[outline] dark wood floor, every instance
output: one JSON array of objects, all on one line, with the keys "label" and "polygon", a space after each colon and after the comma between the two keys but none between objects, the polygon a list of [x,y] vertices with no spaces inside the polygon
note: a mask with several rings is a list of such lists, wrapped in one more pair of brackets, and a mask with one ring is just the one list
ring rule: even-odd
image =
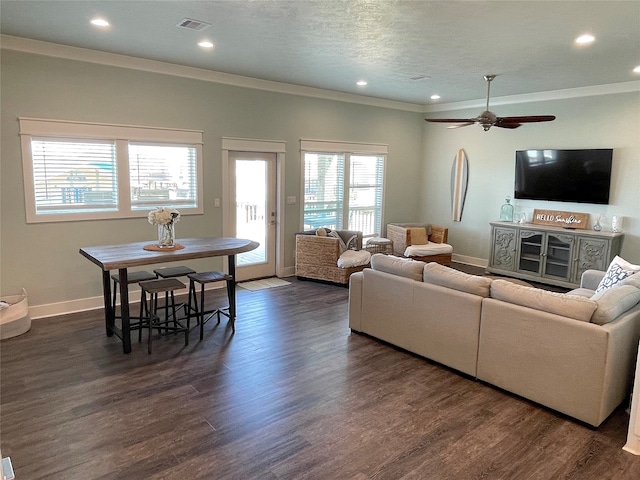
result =
[{"label": "dark wood floor", "polygon": [[[350,334],[347,318],[347,288],[292,279],[292,285],[255,292],[238,290],[239,314],[235,336],[223,323],[207,325],[203,343],[193,331],[190,345],[185,348],[179,335],[155,340],[153,355],[147,355],[145,344],[134,342],[132,354],[124,355],[118,339],[106,337],[100,311],[35,320],[30,333],[1,343],[1,454],[11,456],[18,480],[55,479],[374,479],[640,479],[640,458],[623,451],[629,417],[622,407],[596,430],[472,379],[362,335]],[[222,298],[222,292],[213,292],[210,299]]]}]

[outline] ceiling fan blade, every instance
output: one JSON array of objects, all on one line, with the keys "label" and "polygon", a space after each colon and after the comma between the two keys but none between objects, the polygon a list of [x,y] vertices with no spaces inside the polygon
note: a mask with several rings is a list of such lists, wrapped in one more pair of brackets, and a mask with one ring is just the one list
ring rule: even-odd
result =
[{"label": "ceiling fan blade", "polygon": [[514,129],[519,127],[522,125],[519,123],[497,123],[493,126],[501,128]]},{"label": "ceiling fan blade", "polygon": [[454,129],[463,127],[476,124],[474,123],[476,122],[467,122],[460,124],[456,125],[452,125],[447,127],[449,129]]},{"label": "ceiling fan blade", "polygon": [[516,116],[502,117],[498,117],[497,122],[515,123],[523,123],[542,122],[553,121],[556,117],[552,115],[540,115],[536,116]]},{"label": "ceiling fan blade", "polygon": [[426,119],[424,120],[428,122],[447,123],[473,123],[477,120],[475,119]]}]

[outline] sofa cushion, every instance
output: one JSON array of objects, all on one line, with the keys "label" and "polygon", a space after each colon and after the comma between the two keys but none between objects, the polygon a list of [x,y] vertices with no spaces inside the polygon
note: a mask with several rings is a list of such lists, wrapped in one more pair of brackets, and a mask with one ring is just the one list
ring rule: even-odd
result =
[{"label": "sofa cushion", "polygon": [[568,295],[576,296],[579,296],[585,298],[590,298],[594,295],[595,291],[591,289],[581,287],[567,292]]},{"label": "sofa cushion", "polygon": [[387,255],[381,254],[374,254],[371,258],[371,268],[375,270],[384,272],[412,279],[418,281],[422,281],[424,262]]},{"label": "sofa cushion", "polygon": [[416,256],[420,256],[439,255],[448,254],[453,252],[453,247],[449,244],[429,242],[428,244],[424,245],[412,245],[407,247],[404,253],[404,256],[409,257]]},{"label": "sofa cushion", "polygon": [[639,273],[629,276],[623,280],[619,282],[616,286],[629,285],[634,287],[640,289],[640,271]]},{"label": "sofa cushion", "polygon": [[493,280],[486,277],[471,275],[442,265],[435,262],[431,262],[424,266],[423,277],[424,282],[438,285],[456,290],[481,296],[486,298],[490,296],[490,287]]},{"label": "sofa cushion", "polygon": [[337,262],[337,266],[340,268],[350,268],[363,265],[367,265],[370,261],[371,253],[365,250],[345,250],[340,256]]},{"label": "sofa cushion", "polygon": [[610,264],[604,277],[596,289],[597,292],[610,288],[634,274],[640,271],[640,265],[634,265],[626,261],[617,255]]},{"label": "sofa cushion", "polygon": [[491,296],[495,299],[546,312],[571,318],[582,321],[589,322],[597,307],[596,301],[582,297],[552,292],[530,287],[514,284],[508,281],[498,279],[491,282]]},{"label": "sofa cushion", "polygon": [[630,285],[616,285],[615,288],[609,288],[596,293],[590,298],[597,303],[597,307],[591,318],[591,322],[601,325],[608,323],[614,320],[622,314],[633,307],[640,302],[640,290]]}]

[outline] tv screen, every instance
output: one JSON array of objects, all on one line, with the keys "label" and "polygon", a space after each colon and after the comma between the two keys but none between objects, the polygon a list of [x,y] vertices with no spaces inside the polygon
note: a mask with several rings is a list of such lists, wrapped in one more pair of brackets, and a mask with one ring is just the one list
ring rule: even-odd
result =
[{"label": "tv screen", "polygon": [[609,199],[613,149],[554,150],[550,149],[516,150],[515,185],[514,198],[519,199],[525,199],[600,204],[609,204]]}]

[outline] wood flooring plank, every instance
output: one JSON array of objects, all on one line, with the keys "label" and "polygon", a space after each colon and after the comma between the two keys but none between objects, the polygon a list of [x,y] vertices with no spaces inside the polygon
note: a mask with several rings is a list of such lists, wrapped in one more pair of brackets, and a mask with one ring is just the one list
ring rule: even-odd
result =
[{"label": "wood flooring plank", "polygon": [[[152,356],[134,334],[132,354],[124,356],[118,339],[105,337],[101,310],[32,321],[32,331],[0,344],[0,437],[3,455],[10,455],[19,480],[209,479],[453,479],[586,479],[637,480],[640,476],[640,458],[623,451],[629,417],[622,407],[596,429],[367,336],[349,333],[347,315],[348,288],[291,279],[291,285],[254,292],[238,289],[238,318],[234,335],[225,320],[208,322],[202,343],[194,330],[188,347],[179,336],[156,337]],[[226,305],[224,290],[207,292],[207,306]]]}]

